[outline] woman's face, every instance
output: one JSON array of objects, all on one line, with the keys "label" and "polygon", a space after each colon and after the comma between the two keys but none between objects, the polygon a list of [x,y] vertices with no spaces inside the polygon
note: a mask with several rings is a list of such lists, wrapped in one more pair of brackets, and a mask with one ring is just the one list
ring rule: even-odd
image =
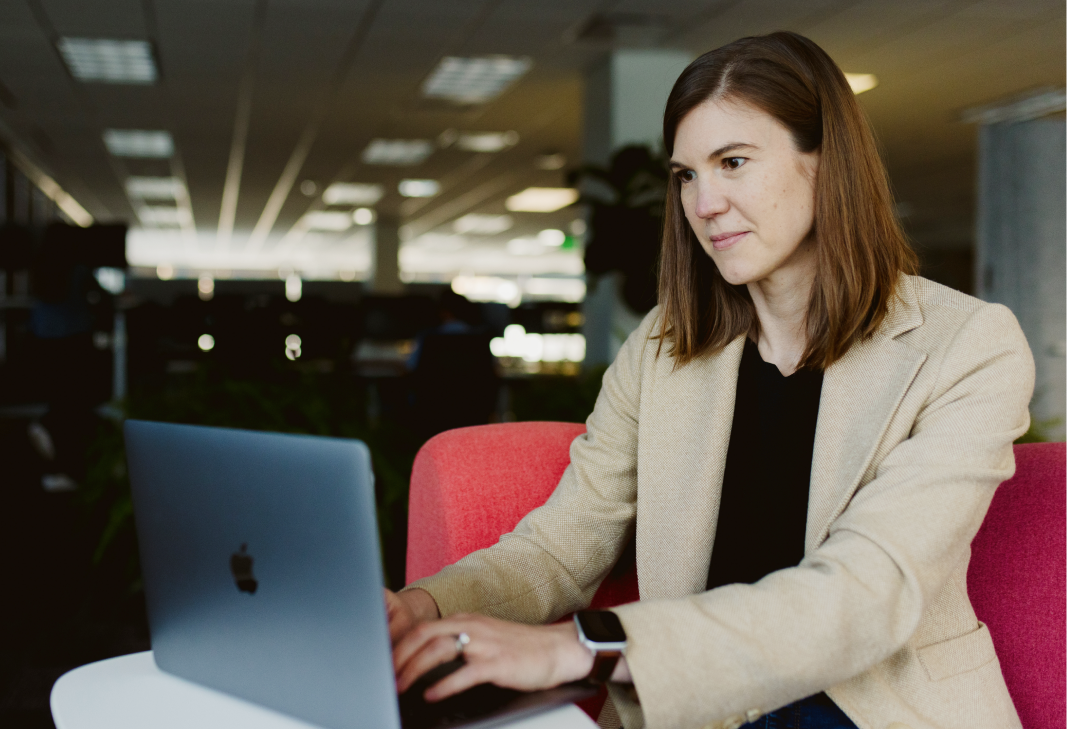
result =
[{"label": "woman's face", "polygon": [[671,168],[681,183],[681,200],[687,220],[700,242],[726,281],[735,285],[756,283],[780,271],[811,263],[809,236],[813,228],[815,180],[819,161],[819,152],[803,153],[796,150],[790,132],[772,116],[745,103],[709,100],[692,110],[678,125]]}]

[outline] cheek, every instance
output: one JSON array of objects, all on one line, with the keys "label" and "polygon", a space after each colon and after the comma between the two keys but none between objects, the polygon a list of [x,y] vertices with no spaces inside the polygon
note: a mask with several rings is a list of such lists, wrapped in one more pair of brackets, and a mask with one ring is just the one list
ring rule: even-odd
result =
[{"label": "cheek", "polygon": [[802,235],[806,236],[813,226],[814,220],[814,201],[812,191],[805,189],[800,194],[798,202],[795,210],[795,225]]},{"label": "cheek", "polygon": [[783,182],[779,199],[775,205],[774,217],[778,220],[778,226],[784,235],[801,239],[807,235],[814,223],[814,191],[806,180],[788,180]]}]

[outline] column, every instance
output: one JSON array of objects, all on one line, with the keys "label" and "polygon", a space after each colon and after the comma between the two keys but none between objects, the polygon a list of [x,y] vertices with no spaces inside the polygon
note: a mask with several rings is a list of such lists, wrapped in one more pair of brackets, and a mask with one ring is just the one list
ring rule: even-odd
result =
[{"label": "column", "polygon": [[[676,79],[693,58],[688,52],[670,49],[621,49],[612,52],[605,60],[587,72],[585,83],[583,153],[585,163],[607,165],[614,151],[626,145],[645,144],[657,149],[662,148],[662,117],[667,97]],[[612,273],[590,284],[583,307],[587,367],[611,363],[627,336],[640,324],[642,315],[629,310],[619,295],[620,277]]]},{"label": "column", "polygon": [[400,242],[399,231],[399,219],[379,214],[374,230],[371,266],[369,280],[370,290],[377,294],[403,294],[404,286],[400,279],[398,258]]},{"label": "column", "polygon": [[[6,258],[7,251],[3,250],[7,247],[7,242],[0,238],[0,365],[5,364],[7,357],[6,314],[6,305],[8,273],[9,262]],[[8,159],[4,151],[0,148],[0,227],[8,223],[7,196],[8,184]]]},{"label": "column", "polygon": [[116,403],[123,401],[127,395],[127,334],[125,312],[120,309],[116,308],[113,324],[112,347],[113,354],[112,393],[112,401]]},{"label": "column", "polygon": [[1065,198],[1067,194],[1063,166],[1065,155],[1065,123],[1062,117],[1023,120],[1011,119],[982,124],[979,137],[979,169],[976,264],[976,292],[982,299],[1007,305],[1018,319],[1033,351],[1037,375],[1031,414],[1045,435],[1056,440],[1063,439],[1067,374],[1064,337],[1067,326],[1067,234]]}]

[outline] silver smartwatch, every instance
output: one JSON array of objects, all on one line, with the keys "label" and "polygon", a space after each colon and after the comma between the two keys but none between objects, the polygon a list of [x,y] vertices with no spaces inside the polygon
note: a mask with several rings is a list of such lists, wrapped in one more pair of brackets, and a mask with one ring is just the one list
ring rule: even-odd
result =
[{"label": "silver smartwatch", "polygon": [[574,618],[578,633],[579,641],[590,650],[594,658],[593,666],[586,680],[599,684],[607,683],[627,645],[627,637],[619,619],[613,612],[602,610],[587,610],[574,613]]}]

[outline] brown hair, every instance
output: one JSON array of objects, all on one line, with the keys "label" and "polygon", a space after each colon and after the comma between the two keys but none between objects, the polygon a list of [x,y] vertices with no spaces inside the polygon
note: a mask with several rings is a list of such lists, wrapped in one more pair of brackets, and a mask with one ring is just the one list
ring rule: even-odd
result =
[{"label": "brown hair", "polygon": [[[799,367],[825,368],[841,357],[855,342],[870,336],[884,320],[899,274],[917,272],[917,260],[892,210],[892,192],[870,128],[841,70],[817,44],[792,32],[776,32],[768,35],[744,38],[698,57],[678,78],[667,101],[663,127],[666,152],[672,155],[678,123],[696,107],[712,98],[743,101],[773,116],[789,130],[800,152],[821,151],[815,190],[814,232],[817,267],[807,315],[807,346]],[[669,177],[659,281],[662,324],[660,349],[667,338],[677,368],[703,354],[717,352],[743,333],[759,334],[759,321],[746,287],[727,284],[696,238],[682,210],[678,177]]]}]

